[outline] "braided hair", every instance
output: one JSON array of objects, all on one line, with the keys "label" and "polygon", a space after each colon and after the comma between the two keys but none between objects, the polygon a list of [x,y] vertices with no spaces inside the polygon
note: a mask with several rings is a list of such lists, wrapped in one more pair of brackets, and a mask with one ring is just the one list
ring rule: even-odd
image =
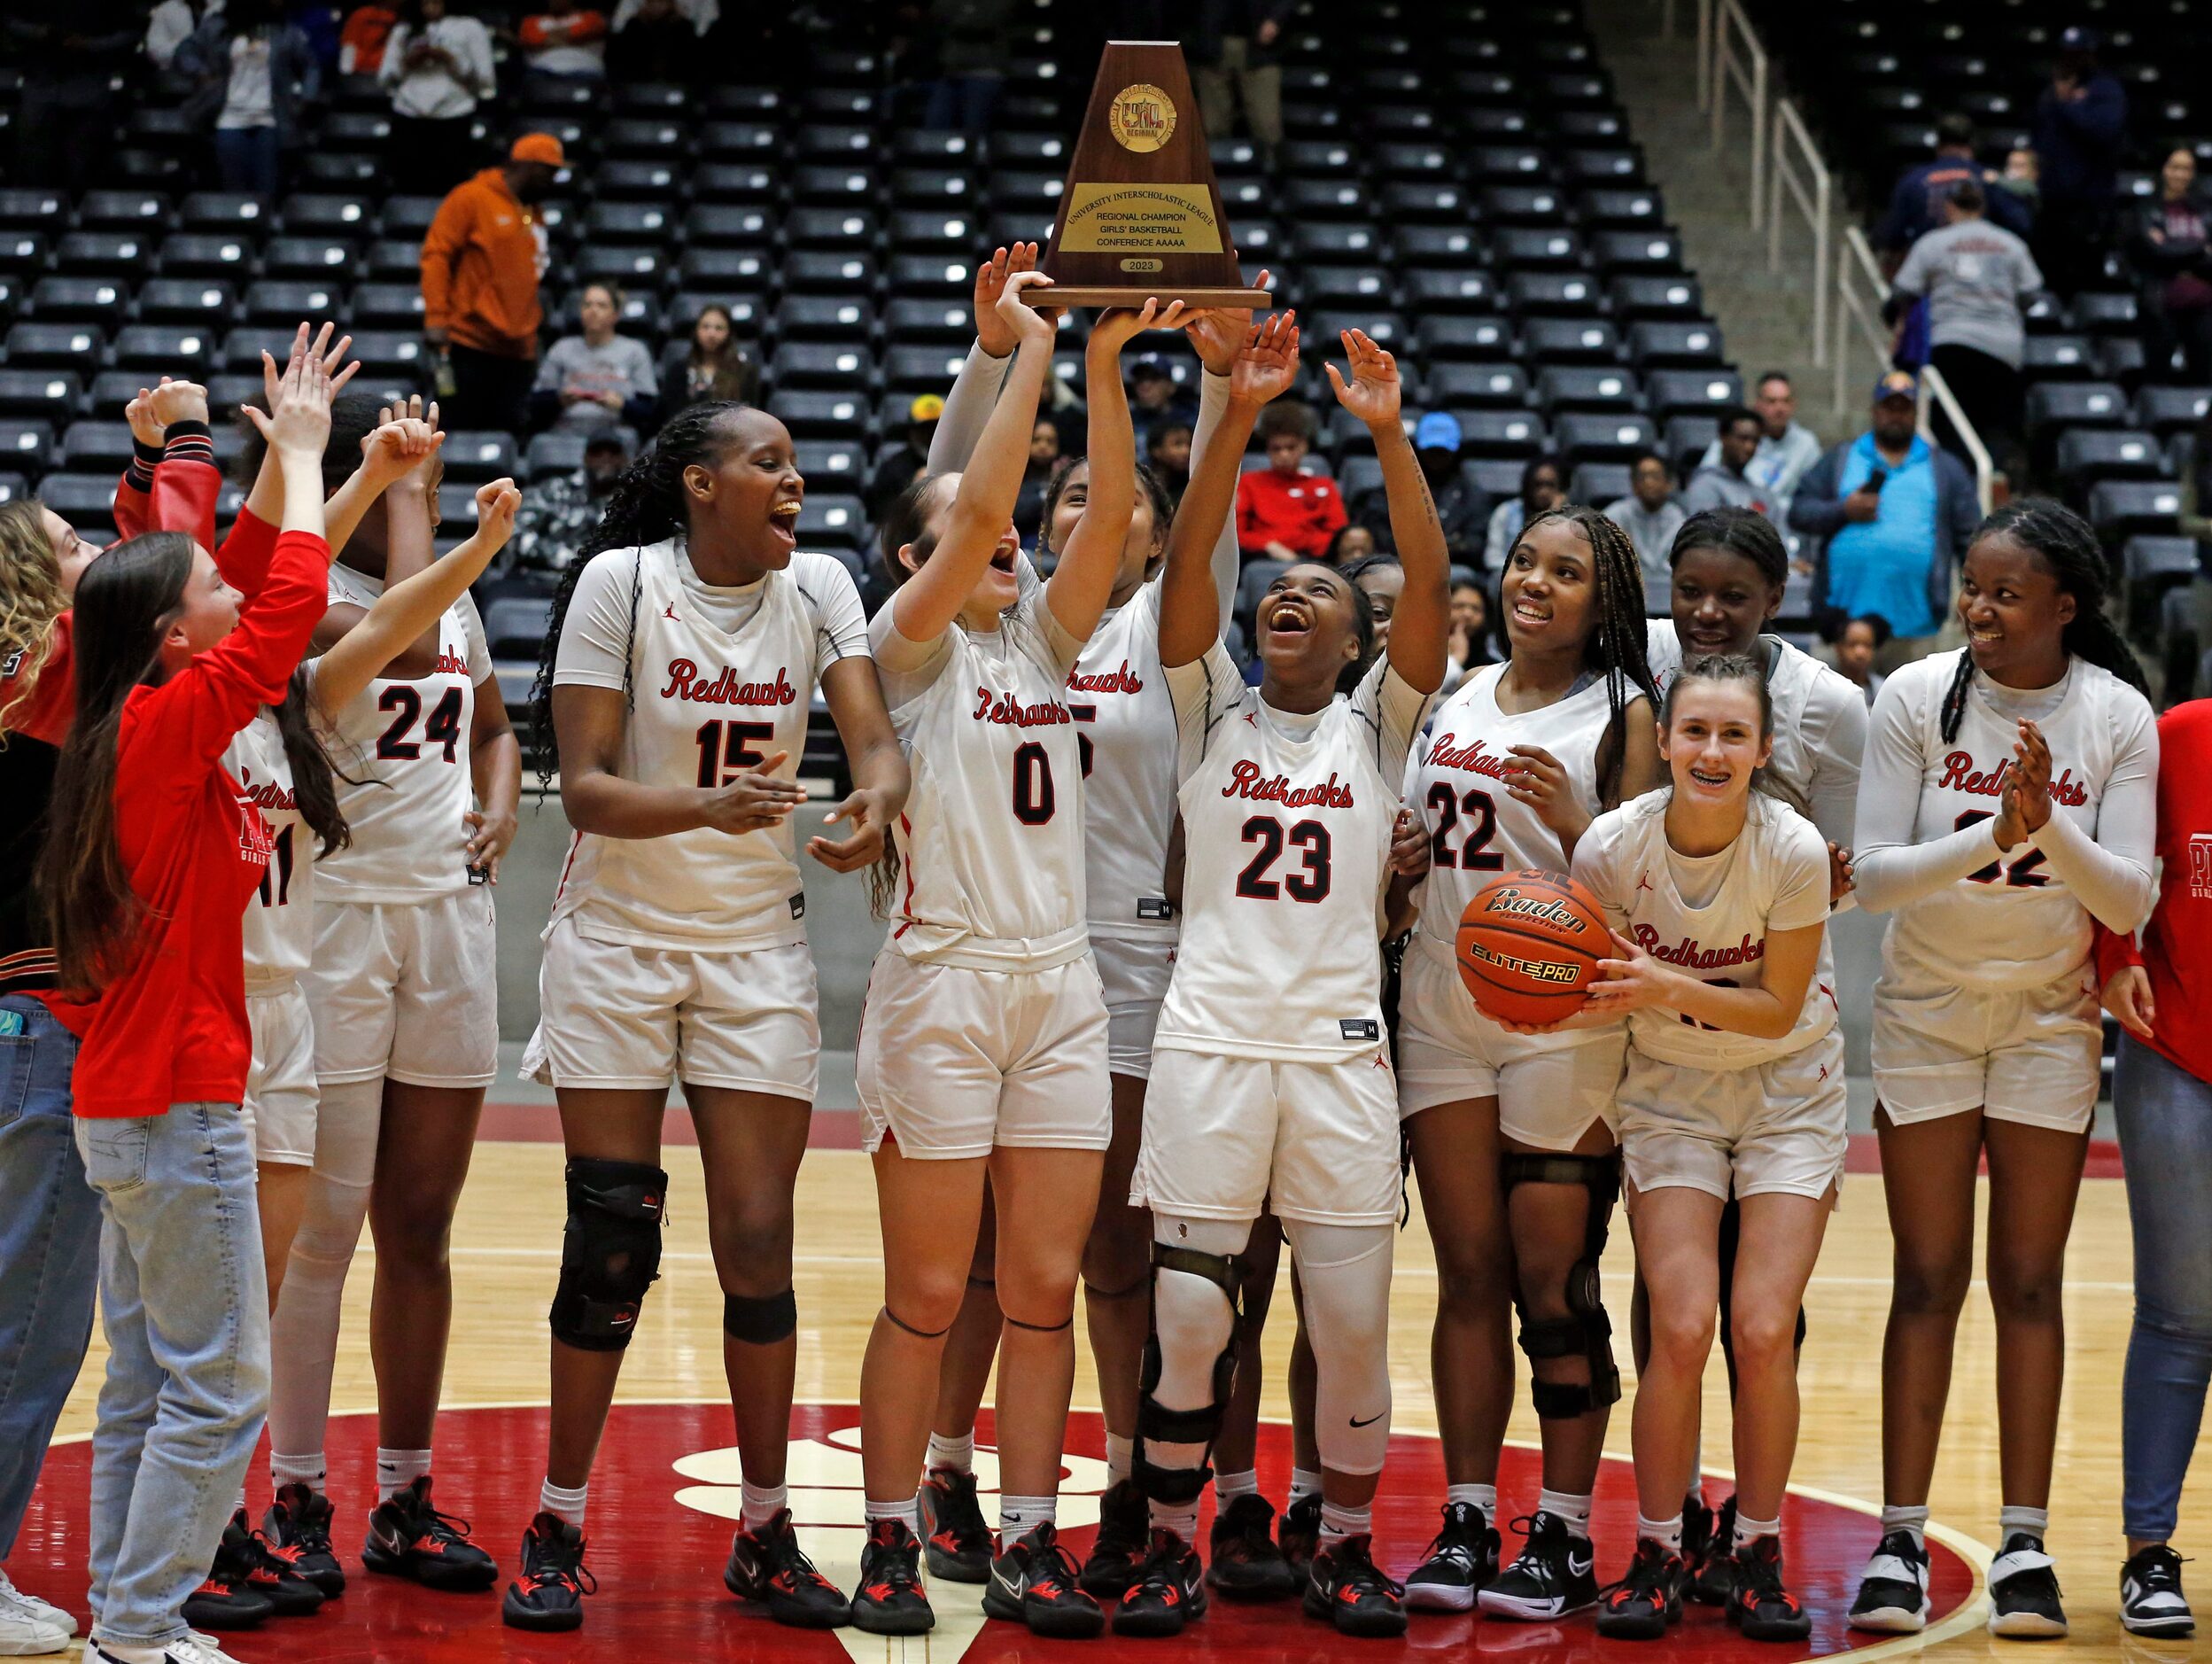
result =
[{"label": "braided hair", "polygon": [[[2057,581],[2061,592],[2076,600],[2075,616],[2063,628],[2061,645],[2068,655],[2102,667],[2147,696],[2147,684],[2138,661],[2104,610],[2110,577],[2108,564],[2092,527],[2076,513],[2049,499],[2022,497],[1994,509],[1975,530],[1968,548],[1986,538],[2006,538],[2037,556]],[[1941,708],[1941,735],[1946,744],[1956,741],[1975,671],[1974,655],[1969,648],[1960,651],[1958,666]]]},{"label": "braided hair", "polygon": [[[567,612],[582,573],[594,556],[607,550],[643,548],[687,532],[689,517],[681,478],[693,464],[713,465],[726,441],[720,430],[726,416],[745,408],[735,401],[712,400],[689,406],[671,418],[650,447],[621,477],[611,491],[601,521],[562,574],[531,693],[531,727],[540,786],[549,787],[558,760],[551,710],[554,672]],[[642,585],[642,556],[633,562],[630,603],[632,643]],[[625,645],[623,688],[626,704],[635,704],[632,653]]]},{"label": "braided hair", "polygon": [[1605,677],[1610,713],[1606,735],[1610,758],[1598,783],[1602,801],[1617,801],[1626,758],[1626,705],[1640,693],[1657,712],[1661,701],[1648,664],[1645,602],[1641,560],[1628,535],[1605,514],[1587,505],[1564,504],[1530,517],[1516,543],[1546,523],[1558,521],[1575,527],[1592,548],[1595,595],[1595,625],[1584,641],[1584,666]]}]

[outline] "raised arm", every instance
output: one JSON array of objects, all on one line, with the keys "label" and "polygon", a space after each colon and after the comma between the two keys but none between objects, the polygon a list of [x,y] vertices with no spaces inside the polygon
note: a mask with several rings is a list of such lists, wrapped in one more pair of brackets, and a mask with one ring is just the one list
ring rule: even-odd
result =
[{"label": "raised arm", "polygon": [[1387,649],[1391,667],[1403,681],[1423,693],[1433,692],[1441,685],[1446,669],[1449,618],[1448,544],[1433,500],[1400,418],[1402,392],[1393,356],[1358,330],[1341,333],[1353,379],[1348,383],[1332,362],[1325,367],[1338,400],[1363,422],[1373,437],[1383,471],[1393,535],[1404,572],[1404,587],[1393,619]]},{"label": "raised arm", "polygon": [[1028,441],[1044,379],[1049,369],[1055,325],[1053,314],[1027,307],[1021,295],[1047,281],[1031,271],[1010,276],[999,301],[998,315],[1014,331],[1019,341],[1013,371],[987,424],[972,466],[964,472],[945,526],[927,562],[896,592],[892,621],[899,635],[914,643],[933,643],[953,623],[1008,529],[1028,455]]},{"label": "raised arm", "polygon": [[422,397],[413,394],[405,405],[381,408],[379,425],[362,440],[362,463],[325,505],[329,540],[334,551],[342,550],[370,506],[388,489],[439,455],[445,435],[436,427],[437,408],[432,401],[426,418]]},{"label": "raised arm", "polygon": [[1036,245],[1018,243],[999,249],[976,270],[974,294],[976,339],[954,380],[933,436],[926,469],[933,474],[965,470],[974,452],[1001,390],[1017,341],[1011,325],[998,315],[997,307],[1010,274],[1035,268]]},{"label": "raised arm", "polygon": [[1170,669],[1198,661],[1219,641],[1223,611],[1212,568],[1213,551],[1234,500],[1241,459],[1260,408],[1291,387],[1297,373],[1299,333],[1293,310],[1272,315],[1249,330],[1234,362],[1218,429],[1204,454],[1194,453],[1190,481],[1171,527],[1160,600],[1160,644],[1163,665]]},{"label": "raised arm", "polygon": [[[1183,327],[1204,367],[1199,416],[1192,437],[1191,465],[1194,470],[1201,463],[1227,409],[1229,382],[1243,344],[1253,326],[1253,312],[1245,308],[1204,309],[1188,315]],[[1233,606],[1241,570],[1241,556],[1233,515],[1223,515],[1214,547],[1212,564],[1219,616],[1227,617]],[[1254,286],[1267,287],[1269,273],[1261,271]]]},{"label": "raised arm", "polygon": [[1089,486],[1085,504],[1045,589],[1045,600],[1060,626],[1078,641],[1086,641],[1096,629],[1117,575],[1135,505],[1135,455],[1133,430],[1119,362],[1123,346],[1146,328],[1173,329],[1181,326],[1182,303],[1171,301],[1163,311],[1156,299],[1148,299],[1141,310],[1116,309],[1105,313],[1095,323],[1086,348],[1086,385],[1090,390]]}]

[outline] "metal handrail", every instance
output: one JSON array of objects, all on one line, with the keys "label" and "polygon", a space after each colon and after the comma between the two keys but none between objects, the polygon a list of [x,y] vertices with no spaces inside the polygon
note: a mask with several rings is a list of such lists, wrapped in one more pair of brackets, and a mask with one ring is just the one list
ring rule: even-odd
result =
[{"label": "metal handrail", "polygon": [[[1828,277],[1833,212],[1833,178],[1791,100],[1778,97],[1774,106],[1771,191],[1768,208],[1768,271],[1776,274],[1781,269],[1783,206],[1786,195],[1804,214],[1812,231],[1813,317],[1812,331],[1814,365],[1827,363]],[[1792,164],[1793,145],[1805,176],[1801,179]]]},{"label": "metal handrail", "polygon": [[1697,0],[1696,13],[1696,106],[1701,114],[1710,110],[1711,97],[1711,55],[1714,33],[1714,0]]},{"label": "metal handrail", "polygon": [[1764,209],[1767,100],[1770,70],[1766,52],[1737,0],[1719,0],[1712,22],[1709,80],[1711,100],[1711,148],[1717,154],[1724,145],[1727,106],[1731,82],[1748,102],[1750,129],[1749,226],[1755,231],[1760,229]]}]

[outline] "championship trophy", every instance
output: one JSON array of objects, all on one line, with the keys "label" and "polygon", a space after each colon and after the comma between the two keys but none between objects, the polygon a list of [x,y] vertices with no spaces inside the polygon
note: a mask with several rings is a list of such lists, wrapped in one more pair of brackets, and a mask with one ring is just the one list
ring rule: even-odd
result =
[{"label": "championship trophy", "polygon": [[1245,286],[1226,223],[1199,113],[1179,43],[1112,42],[1106,45],[1041,268],[1053,284],[1024,295],[1035,306],[1138,308],[1151,296],[1195,307],[1268,308],[1269,292]]}]

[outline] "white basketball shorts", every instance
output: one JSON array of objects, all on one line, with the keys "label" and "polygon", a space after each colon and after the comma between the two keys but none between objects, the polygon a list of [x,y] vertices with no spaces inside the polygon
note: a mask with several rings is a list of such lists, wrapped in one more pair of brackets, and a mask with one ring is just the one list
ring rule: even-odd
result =
[{"label": "white basketball shorts", "polygon": [[317,1077],[325,1085],[381,1078],[433,1087],[469,1088],[490,1085],[497,1076],[498,1019],[495,912],[489,887],[474,886],[411,904],[315,902],[316,939],[312,967],[303,980],[314,1020]]},{"label": "white basketball shorts", "polygon": [[314,1030],[307,998],[297,982],[289,980],[263,989],[247,988],[245,1003],[252,1040],[252,1060],[242,1104],[254,1139],[258,1163],[311,1166],[314,1161],[319,1095],[316,1073]]},{"label": "white basketball shorts", "polygon": [[1833,1030],[1807,1047],[1759,1065],[1708,1070],[1654,1060],[1630,1047],[1621,1093],[1620,1138],[1627,1181],[1634,1191],[1690,1186],[1723,1199],[1774,1193],[1820,1198],[1828,1194],[1842,1176],[1848,1142],[1843,1041]]},{"label": "white basketball shorts", "polygon": [[1894,1124],[1905,1124],[1980,1108],[1987,1117],[2069,1132],[2088,1130],[2100,1086],[2101,1032],[2097,999],[2085,975],[2033,989],[1991,991],[1885,975],[1874,988],[1872,1061],[1878,1100]]}]

